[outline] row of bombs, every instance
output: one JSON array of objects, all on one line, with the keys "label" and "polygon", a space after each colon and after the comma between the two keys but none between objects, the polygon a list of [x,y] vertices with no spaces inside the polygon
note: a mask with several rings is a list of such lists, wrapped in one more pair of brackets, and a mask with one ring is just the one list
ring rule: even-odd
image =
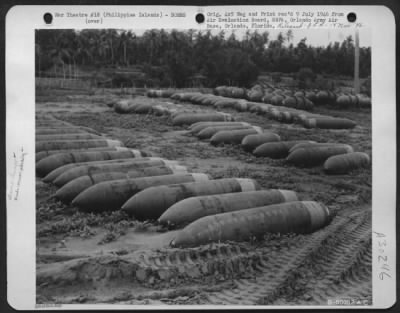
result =
[{"label": "row of bombs", "polygon": [[[354,152],[352,147],[343,144],[329,143],[318,143],[307,141],[285,141],[278,144],[265,142],[276,138],[275,134],[265,133],[259,128],[243,122],[233,122],[233,117],[227,113],[219,112],[211,112],[207,113],[195,112],[174,112],[172,121],[173,125],[180,125],[191,124],[202,121],[208,122],[213,121],[215,124],[198,133],[199,139],[210,139],[210,144],[241,144],[248,152],[251,146],[253,154],[258,157],[281,158],[287,158],[287,161],[297,166],[320,166],[323,162],[325,172],[329,174],[345,174],[356,169],[370,166],[370,159],[368,155],[362,152]],[[292,154],[290,150],[295,148],[297,144],[308,144],[313,146],[300,148],[303,149]],[[336,119],[336,123],[340,122],[346,125],[347,119]],[[308,119],[308,123],[319,121],[319,119]],[[252,146],[257,143],[260,147]],[[322,124],[322,128],[328,124]],[[327,121],[333,122],[331,118]]]},{"label": "row of bombs", "polygon": [[[294,191],[273,189],[263,190],[255,180],[243,178],[212,179],[204,173],[188,173],[186,168],[171,160],[149,157],[146,152],[135,150],[114,151],[115,147],[111,147],[104,151],[92,148],[66,152],[52,153],[36,162],[37,175],[44,177],[43,181],[54,184],[59,188],[54,197],[66,203],[71,203],[81,210],[91,212],[101,212],[121,209],[139,220],[157,220],[162,224],[167,224],[171,227],[183,227],[177,234],[171,244],[175,246],[194,246],[212,242],[232,240],[242,240],[262,236],[268,232],[288,233],[309,233],[325,226],[331,219],[328,208],[322,204],[312,201],[301,201]],[[61,123],[57,125],[52,123],[53,129],[67,129],[66,125]],[[81,131],[80,127],[70,126],[71,130]],[[46,127],[50,125],[45,121]]]},{"label": "row of bombs", "polygon": [[[364,94],[337,93],[327,90],[294,90],[270,87],[264,88],[258,85],[249,90],[244,88],[225,86],[219,86],[214,89],[214,94],[219,96],[240,99],[245,99],[256,102],[263,102],[268,104],[279,105],[303,109],[311,110],[315,104],[327,104],[335,106],[339,108],[360,107],[371,107],[371,98]],[[149,97],[158,97],[169,98],[177,91],[168,89],[166,90],[148,90],[145,94]]]},{"label": "row of bombs", "polygon": [[282,141],[279,135],[275,133],[263,130],[246,122],[211,122],[198,122],[189,126],[188,131],[193,135],[202,140],[209,140],[211,144],[215,145],[222,144],[240,144],[244,150],[251,153],[257,157],[266,157],[274,159],[280,159],[285,158],[288,163],[301,167],[310,167],[323,165],[324,171],[328,174],[346,174],[354,170],[370,167],[370,158],[368,154],[361,152],[355,152],[350,145],[337,143],[318,143],[314,141],[301,140],[287,141]]},{"label": "row of bombs", "polygon": [[53,118],[43,118],[36,118],[36,130],[35,135],[36,147],[36,162],[49,155],[63,151],[70,151],[73,149],[80,150],[84,149],[105,150],[110,150],[125,149],[120,141],[109,139],[96,131],[90,128],[82,126],[76,126],[66,122],[57,120]]},{"label": "row of bombs", "polygon": [[[237,87],[220,86],[214,89],[214,94],[225,97],[245,99],[256,102],[263,102],[269,104],[288,106],[293,107],[293,100],[286,100],[293,98],[304,98],[309,101],[303,101],[298,104],[298,108],[311,110],[314,104],[324,105],[329,104],[338,108],[361,107],[371,107],[371,98],[364,94],[360,94],[338,93],[327,90],[295,90],[270,87],[264,88],[259,85],[255,85],[252,89],[248,90]],[[171,93],[171,91],[165,93],[166,96]]]},{"label": "row of bombs", "polygon": [[[239,111],[247,111],[265,115],[269,118],[284,123],[297,123],[306,128],[339,129],[347,129],[354,128],[357,124],[353,121],[346,118],[337,118],[325,115],[311,113],[303,110],[270,104],[255,102],[251,102],[241,99],[228,98],[209,94],[204,94],[196,92],[192,92],[188,93],[176,93],[171,96],[172,99],[185,102],[189,102],[200,105],[211,106],[219,110],[225,108],[235,109]],[[181,111],[174,111],[175,116]],[[159,110],[158,105],[157,106],[157,110]],[[296,99],[296,101],[301,98]]]}]

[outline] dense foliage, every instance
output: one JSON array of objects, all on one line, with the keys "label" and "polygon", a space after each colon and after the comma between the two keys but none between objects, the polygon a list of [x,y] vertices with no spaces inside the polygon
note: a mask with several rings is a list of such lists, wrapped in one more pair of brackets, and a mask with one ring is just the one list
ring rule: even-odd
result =
[{"label": "dense foliage", "polygon": [[[113,68],[133,68],[138,70],[138,77],[145,83],[155,86],[163,86],[188,87],[196,80],[207,86],[232,85],[247,87],[253,83],[261,72],[297,73],[302,77],[316,74],[326,74],[352,76],[354,69],[354,43],[351,37],[346,38],[342,43],[336,42],[324,47],[313,47],[307,44],[306,37],[296,45],[292,45],[293,34],[290,30],[286,33],[280,33],[276,39],[270,39],[268,33],[248,32],[240,40],[233,34],[226,36],[223,31],[214,36],[211,32],[181,31],[174,30],[170,31],[153,29],[145,32],[140,37],[131,31],[111,29],[91,30],[36,30],[36,71],[41,72],[51,69],[67,75],[76,74],[76,69],[87,67],[100,69]],[[360,48],[360,77],[370,76],[371,66],[371,48]]]}]

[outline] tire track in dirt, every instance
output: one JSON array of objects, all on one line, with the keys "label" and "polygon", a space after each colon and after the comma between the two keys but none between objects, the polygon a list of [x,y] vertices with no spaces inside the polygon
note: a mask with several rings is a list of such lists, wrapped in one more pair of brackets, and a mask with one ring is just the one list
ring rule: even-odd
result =
[{"label": "tire track in dirt", "polygon": [[[290,304],[291,300],[286,297],[292,293],[289,289],[295,289],[302,285],[301,280],[305,280],[302,274],[309,267],[314,269],[310,276],[314,278],[309,280],[306,286],[301,288],[300,292],[294,294],[295,299],[301,299],[305,292],[312,297],[312,300],[294,301],[294,304],[327,304],[327,299],[344,295],[348,297],[351,292],[354,297],[364,297],[371,294],[371,267],[370,253],[371,243],[371,223],[370,214],[361,214],[361,219],[358,224],[354,224],[351,219],[340,217],[325,229],[311,235],[305,245],[293,249],[281,250],[274,255],[269,253],[264,258],[258,268],[257,279],[242,279],[235,281],[237,285],[235,289],[212,293],[208,295],[207,303],[216,304],[253,305],[258,304]],[[326,277],[318,280],[315,277],[322,272]],[[336,288],[332,288],[332,281],[337,281]],[[310,291],[308,286],[314,286]],[[339,236],[339,240],[334,239]]]},{"label": "tire track in dirt", "polygon": [[[366,212],[354,217],[350,217],[347,222],[348,226],[339,233],[337,233],[333,236],[312,255],[304,266],[303,272],[303,276],[314,277],[318,278],[312,280],[305,286],[303,294],[297,295],[295,301],[284,297],[280,298],[270,304],[277,304],[316,305],[326,305],[328,299],[349,298],[349,297],[370,299],[372,294],[371,275],[371,246],[372,242],[371,233],[371,216],[370,212]],[[291,282],[291,286],[295,286],[303,278],[299,277],[296,281]],[[287,292],[289,285],[281,293]],[[307,295],[306,299],[304,299],[304,295]]]}]

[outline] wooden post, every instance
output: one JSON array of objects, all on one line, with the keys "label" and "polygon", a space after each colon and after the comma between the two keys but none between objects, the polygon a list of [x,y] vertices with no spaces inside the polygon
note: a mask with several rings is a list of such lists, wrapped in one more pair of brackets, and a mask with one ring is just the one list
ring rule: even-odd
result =
[{"label": "wooden post", "polygon": [[360,89],[359,70],[359,32],[357,27],[355,30],[355,55],[354,74],[354,90],[355,94],[356,94],[360,93]]}]

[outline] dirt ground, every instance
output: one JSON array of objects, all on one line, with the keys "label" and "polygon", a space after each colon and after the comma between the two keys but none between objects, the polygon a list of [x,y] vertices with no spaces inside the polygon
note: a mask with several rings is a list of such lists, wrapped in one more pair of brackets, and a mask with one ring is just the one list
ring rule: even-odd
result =
[{"label": "dirt ground", "polygon": [[[268,235],[262,240],[238,243],[230,242],[183,249],[171,248],[169,244],[176,232],[151,222],[139,222],[119,211],[99,214],[81,213],[77,208],[59,203],[51,197],[57,188],[37,180],[36,190],[37,234],[37,302],[145,304],[189,304],[294,305],[327,305],[329,300],[347,298],[360,299],[359,304],[370,304],[372,300],[371,251],[371,169],[358,170],[346,175],[327,176],[320,168],[298,168],[279,160],[255,157],[236,146],[215,147],[187,133],[186,128],[172,126],[170,118],[151,115],[117,114],[105,104],[105,97],[100,94],[81,94],[51,91],[37,95],[37,114],[49,114],[61,120],[95,129],[110,138],[120,140],[128,147],[144,150],[167,159],[177,160],[193,172],[208,173],[212,178],[235,177],[254,178],[264,188],[288,189],[296,191],[302,200],[315,200],[327,205],[334,216],[332,222],[323,229],[307,235]],[[279,134],[284,141],[300,139],[351,144],[355,150],[371,154],[371,111],[357,109],[342,111],[326,108],[315,108],[317,113],[354,119],[358,125],[353,130],[330,130],[308,129],[292,124],[283,124],[253,113],[224,109],[238,120],[248,122]],[[138,100],[145,102],[172,102],[172,99],[154,99],[138,96]],[[213,108],[187,104],[188,108],[209,110]]]}]

